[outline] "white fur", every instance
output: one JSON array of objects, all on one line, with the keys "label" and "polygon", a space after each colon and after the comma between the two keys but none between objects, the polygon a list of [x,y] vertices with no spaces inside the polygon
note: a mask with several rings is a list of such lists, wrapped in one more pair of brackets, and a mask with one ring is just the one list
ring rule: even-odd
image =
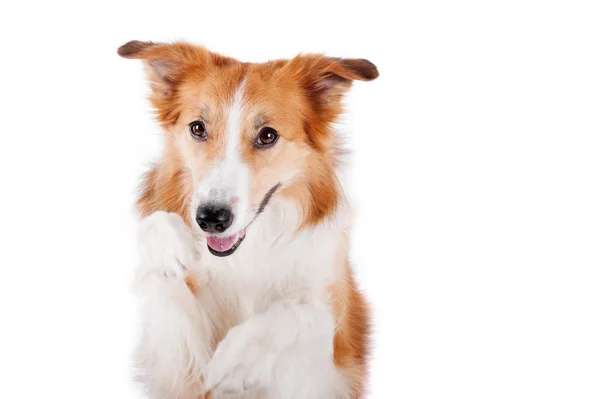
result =
[{"label": "white fur", "polygon": [[[142,221],[141,236],[142,265],[138,274],[137,291],[142,300],[146,324],[139,359],[151,399],[199,399],[201,376],[215,398],[315,399],[348,398],[345,382],[334,366],[332,358],[335,322],[328,304],[327,287],[341,276],[340,250],[348,219],[346,206],[340,206],[335,216],[314,228],[297,231],[302,219],[298,204],[274,196],[262,214],[249,226],[245,240],[234,254],[223,258],[214,256],[207,249],[205,240],[199,230],[190,231],[178,216],[159,212]],[[247,213],[248,170],[239,157],[240,120],[243,114],[243,86],[238,90],[229,111],[227,152],[223,160],[204,181],[198,182],[191,213],[200,201],[217,193],[229,199],[236,195]],[[199,280],[199,293],[196,298],[185,285],[185,275],[192,275]],[[234,232],[246,226],[231,226]]]},{"label": "white fur", "polygon": [[[204,375],[207,388],[213,389],[214,398],[299,398],[304,399],[345,397],[344,384],[332,361],[334,321],[326,300],[325,289],[338,272],[334,268],[340,242],[340,233],[345,227],[339,218],[311,230],[294,233],[300,218],[294,203],[274,198],[271,204],[249,229],[247,239],[233,255],[221,259],[211,255],[202,241],[188,251],[199,250],[201,261],[191,263],[184,271],[199,277],[201,295],[195,299],[183,280],[185,273],[165,273],[162,268],[142,266],[139,276],[145,276],[136,285],[144,304],[146,324],[145,337],[139,353],[146,353],[140,360],[152,398],[196,399],[200,383],[184,377],[192,355],[194,376]],[[143,230],[165,228],[167,232],[160,241],[154,241],[144,250],[162,254],[169,251],[162,247],[174,244],[166,236],[182,236],[182,231],[173,232],[172,227],[176,215],[160,212],[143,221]],[[210,349],[215,329],[229,330],[213,355]],[[151,368],[147,366],[149,352],[154,355]],[[187,348],[193,348],[193,353],[187,353]]]}]

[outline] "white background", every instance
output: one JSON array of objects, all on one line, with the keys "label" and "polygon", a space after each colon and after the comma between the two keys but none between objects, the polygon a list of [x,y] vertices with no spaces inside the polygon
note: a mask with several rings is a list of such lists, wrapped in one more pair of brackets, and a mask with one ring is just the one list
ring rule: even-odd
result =
[{"label": "white background", "polygon": [[215,1],[173,2],[4,2],[0,10],[1,49],[0,74],[0,398],[139,398],[130,380],[129,354],[135,338],[135,300],[128,290],[136,259],[134,197],[138,177],[160,150],[160,132],[150,116],[141,64],[117,57],[116,47],[132,39],[163,41],[186,39],[244,60],[256,62],[308,52],[324,52],[333,56],[370,58],[379,68],[382,77],[372,83],[357,83],[348,98],[346,125],[355,150],[353,194],[358,205],[353,254],[360,280],[374,306],[376,324],[370,398],[599,398],[600,388],[600,14],[595,1],[458,1],[364,2],[222,3]]}]

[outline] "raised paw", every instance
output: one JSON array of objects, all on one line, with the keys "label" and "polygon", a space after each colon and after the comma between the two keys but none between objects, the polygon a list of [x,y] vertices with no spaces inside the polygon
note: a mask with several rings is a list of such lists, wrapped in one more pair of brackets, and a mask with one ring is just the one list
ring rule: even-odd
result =
[{"label": "raised paw", "polygon": [[158,211],[141,220],[139,228],[138,242],[142,271],[146,273],[155,272],[165,277],[185,278],[185,270],[198,260],[199,255],[197,243],[191,231],[179,215],[162,211]]}]

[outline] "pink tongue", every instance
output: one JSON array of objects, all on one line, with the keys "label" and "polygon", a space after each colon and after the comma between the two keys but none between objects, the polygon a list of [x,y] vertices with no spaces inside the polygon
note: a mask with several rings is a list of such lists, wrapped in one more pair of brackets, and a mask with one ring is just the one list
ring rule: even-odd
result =
[{"label": "pink tongue", "polygon": [[211,236],[207,237],[207,242],[210,247],[215,250],[219,252],[223,252],[228,250],[232,248],[237,242],[239,238],[239,234],[235,234],[234,236],[228,237],[219,237]]}]

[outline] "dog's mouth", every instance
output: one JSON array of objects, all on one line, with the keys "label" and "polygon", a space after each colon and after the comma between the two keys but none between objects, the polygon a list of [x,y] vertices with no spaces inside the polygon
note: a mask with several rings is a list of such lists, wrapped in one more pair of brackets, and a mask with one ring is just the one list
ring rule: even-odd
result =
[{"label": "dog's mouth", "polygon": [[212,255],[220,257],[225,257],[234,253],[240,246],[246,235],[246,230],[265,209],[274,193],[281,185],[280,183],[276,183],[264,196],[250,223],[243,229],[235,234],[227,237],[215,236],[207,236],[207,247]]},{"label": "dog's mouth", "polygon": [[228,256],[234,253],[244,239],[246,234],[246,228],[239,232],[232,236],[227,237],[207,236],[207,245],[210,252],[214,255],[219,257],[223,257]]}]

